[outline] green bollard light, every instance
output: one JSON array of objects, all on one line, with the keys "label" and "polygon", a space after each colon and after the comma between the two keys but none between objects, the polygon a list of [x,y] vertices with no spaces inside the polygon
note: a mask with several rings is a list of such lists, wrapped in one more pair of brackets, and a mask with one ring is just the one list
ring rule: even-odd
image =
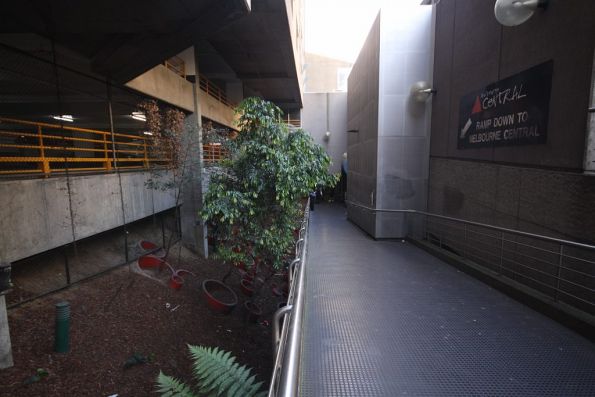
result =
[{"label": "green bollard light", "polygon": [[60,353],[65,353],[69,351],[69,340],[70,318],[70,306],[68,302],[64,301],[56,304],[56,312],[55,335],[55,340],[54,351]]}]

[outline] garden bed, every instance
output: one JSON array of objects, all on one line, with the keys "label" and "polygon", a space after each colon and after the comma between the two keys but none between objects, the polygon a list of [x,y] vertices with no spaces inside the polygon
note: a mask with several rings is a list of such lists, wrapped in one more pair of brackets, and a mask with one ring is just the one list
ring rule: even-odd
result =
[{"label": "garden bed", "polygon": [[[186,276],[183,287],[176,291],[157,281],[132,272],[129,266],[122,267],[104,275],[8,311],[15,367],[0,371],[0,396],[110,396],[116,394],[120,397],[151,395],[155,389],[155,379],[160,371],[192,383],[191,362],[188,356],[187,344],[217,346],[236,355],[239,362],[253,368],[261,380],[268,384],[273,365],[270,321],[279,301],[283,299],[271,296],[265,288],[263,314],[258,323],[248,323],[244,311],[243,302],[247,299],[240,291],[240,277],[233,276],[227,281],[241,301],[230,315],[216,315],[208,309],[201,288],[202,281],[209,278],[221,279],[227,271],[227,267],[216,262],[199,258],[183,248],[180,263],[170,259],[176,257],[177,249],[173,247],[169,262],[176,268],[183,268],[194,272],[198,277]],[[59,354],[53,352],[55,304],[63,300],[70,301],[72,314],[71,327],[71,348],[69,353]],[[25,386],[24,381],[35,373],[38,368],[46,369],[49,375],[41,381]],[[148,358],[148,362],[125,369],[123,364],[135,354]]]}]

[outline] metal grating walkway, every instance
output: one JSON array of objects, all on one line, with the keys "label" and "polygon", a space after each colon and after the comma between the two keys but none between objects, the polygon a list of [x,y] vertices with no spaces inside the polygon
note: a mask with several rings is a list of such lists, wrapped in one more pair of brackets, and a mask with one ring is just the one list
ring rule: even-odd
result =
[{"label": "metal grating walkway", "polygon": [[302,358],[300,370],[300,396],[434,396],[438,395],[513,396],[595,396],[595,345],[572,331],[448,265],[408,243],[389,241],[374,241],[346,220],[344,207],[320,205],[311,213]]}]

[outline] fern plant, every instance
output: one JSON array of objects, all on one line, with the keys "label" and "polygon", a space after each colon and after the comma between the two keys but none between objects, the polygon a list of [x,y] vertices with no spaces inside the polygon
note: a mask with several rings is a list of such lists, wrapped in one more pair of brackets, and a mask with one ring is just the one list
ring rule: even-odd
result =
[{"label": "fern plant", "polygon": [[226,352],[218,348],[188,345],[193,362],[193,374],[197,382],[197,389],[195,390],[179,380],[164,374],[160,371],[157,380],[158,387],[157,392],[161,393],[162,397],[192,397],[204,395],[211,396],[246,397],[257,397],[266,396],[266,392],[260,390],[263,382],[256,382],[256,375],[251,375],[252,370],[245,366],[240,366],[230,352]]}]

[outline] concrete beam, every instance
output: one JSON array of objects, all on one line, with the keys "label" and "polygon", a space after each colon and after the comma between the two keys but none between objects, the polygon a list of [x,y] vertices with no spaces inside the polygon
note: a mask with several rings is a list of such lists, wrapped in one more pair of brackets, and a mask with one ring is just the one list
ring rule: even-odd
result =
[{"label": "concrete beam", "polygon": [[[183,109],[189,112],[195,112],[193,84],[162,65],[158,65],[140,76],[126,83],[128,87],[145,94]],[[205,92],[199,89],[198,93],[201,104],[201,116],[228,127],[234,128],[236,119],[233,109],[219,101]]]}]

